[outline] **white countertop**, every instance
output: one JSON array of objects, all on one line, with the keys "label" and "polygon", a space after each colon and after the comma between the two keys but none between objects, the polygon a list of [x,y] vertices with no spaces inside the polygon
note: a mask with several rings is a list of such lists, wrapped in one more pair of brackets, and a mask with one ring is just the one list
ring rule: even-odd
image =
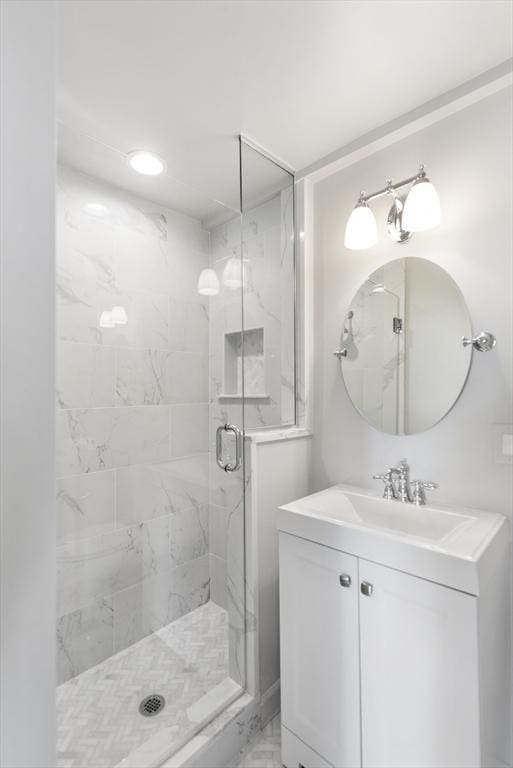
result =
[{"label": "white countertop", "polygon": [[429,504],[420,507],[384,499],[373,491],[348,485],[337,485],[279,507],[278,530],[291,534],[461,590],[475,595],[479,595],[479,585],[486,576],[487,565],[493,561],[495,549],[509,542],[509,525],[507,519],[500,514],[473,509]]}]

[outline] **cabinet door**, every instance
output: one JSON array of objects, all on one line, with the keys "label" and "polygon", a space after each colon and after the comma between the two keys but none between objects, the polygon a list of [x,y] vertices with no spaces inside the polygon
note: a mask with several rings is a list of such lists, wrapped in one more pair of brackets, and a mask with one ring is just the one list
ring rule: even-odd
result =
[{"label": "cabinet door", "polygon": [[[355,768],[360,765],[359,659],[358,642],[358,578],[356,558],[337,551],[284,533],[280,533],[280,601],[282,721],[287,728],[328,762],[339,768]],[[351,578],[351,586],[343,587],[340,582],[341,574]]]},{"label": "cabinet door", "polygon": [[360,595],[362,741],[362,760],[364,768],[473,768],[480,765],[479,736],[477,629],[477,602],[476,597],[360,559],[359,564],[360,580],[372,584],[371,596]]}]

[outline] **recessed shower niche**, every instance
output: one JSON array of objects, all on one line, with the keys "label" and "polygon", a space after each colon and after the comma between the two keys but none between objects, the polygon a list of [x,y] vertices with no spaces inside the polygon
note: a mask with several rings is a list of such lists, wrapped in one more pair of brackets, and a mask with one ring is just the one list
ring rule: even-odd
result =
[{"label": "recessed shower niche", "polygon": [[223,390],[219,397],[226,398],[242,397],[242,383],[244,375],[244,395],[248,397],[266,400],[270,397],[266,391],[266,374],[264,336],[264,330],[262,326],[242,331],[228,332],[224,334],[224,373]]}]

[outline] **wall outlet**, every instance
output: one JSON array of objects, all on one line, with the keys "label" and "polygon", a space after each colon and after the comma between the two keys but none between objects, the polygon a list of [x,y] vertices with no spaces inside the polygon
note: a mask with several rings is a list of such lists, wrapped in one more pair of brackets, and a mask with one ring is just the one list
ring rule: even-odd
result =
[{"label": "wall outlet", "polygon": [[494,458],[494,463],[505,464],[513,464],[513,425],[509,424],[496,424],[493,428]]}]

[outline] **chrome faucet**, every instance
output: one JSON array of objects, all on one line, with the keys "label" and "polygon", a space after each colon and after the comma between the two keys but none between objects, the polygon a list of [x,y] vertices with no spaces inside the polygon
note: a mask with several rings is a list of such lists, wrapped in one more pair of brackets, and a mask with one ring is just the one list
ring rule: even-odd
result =
[{"label": "chrome faucet", "polygon": [[402,459],[397,468],[393,470],[393,474],[397,474],[397,481],[396,498],[403,503],[411,502],[412,500],[410,493],[410,482],[409,477],[410,469],[406,459]]},{"label": "chrome faucet", "polygon": [[[378,479],[383,481],[385,485],[384,487],[383,498],[390,500],[394,499],[404,503],[411,503],[418,506],[426,504],[425,489],[435,489],[438,487],[436,483],[417,480],[410,482],[410,469],[406,459],[402,459],[397,467],[388,469],[384,474],[379,474],[373,475],[373,479]],[[394,483],[394,477],[397,477],[397,484]]]}]

